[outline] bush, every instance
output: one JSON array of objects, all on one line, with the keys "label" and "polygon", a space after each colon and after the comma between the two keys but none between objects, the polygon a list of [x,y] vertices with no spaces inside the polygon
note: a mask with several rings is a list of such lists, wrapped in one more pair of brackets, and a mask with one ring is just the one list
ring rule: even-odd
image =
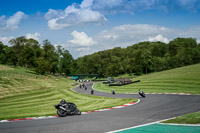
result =
[{"label": "bush", "polygon": [[133,75],[138,76],[142,75],[142,73],[141,72],[137,72]]}]

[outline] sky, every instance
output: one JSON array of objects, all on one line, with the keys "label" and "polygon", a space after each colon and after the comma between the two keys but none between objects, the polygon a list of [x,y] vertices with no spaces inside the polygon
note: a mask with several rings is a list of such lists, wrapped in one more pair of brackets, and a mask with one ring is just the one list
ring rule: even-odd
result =
[{"label": "sky", "polygon": [[191,37],[196,39],[199,44],[200,42],[200,0],[0,0],[0,40],[6,45],[11,46],[8,42],[9,40],[17,37],[24,36],[28,39],[31,38],[38,40],[42,46],[43,40],[47,39],[55,46],[60,45],[69,51],[75,59],[95,52],[110,49],[116,47],[120,47],[124,48],[126,47],[142,41],[161,41],[166,43],[178,37]]}]

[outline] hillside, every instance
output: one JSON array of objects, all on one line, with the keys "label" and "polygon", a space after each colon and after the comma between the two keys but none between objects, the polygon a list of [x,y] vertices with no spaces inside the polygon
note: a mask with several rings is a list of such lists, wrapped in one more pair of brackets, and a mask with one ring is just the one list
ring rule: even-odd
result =
[{"label": "hillside", "polygon": [[136,77],[131,80],[141,80],[141,82],[128,85],[124,86],[113,86],[111,87],[107,85],[100,83],[97,84],[93,87],[96,89],[102,91],[110,92],[112,89],[119,93],[136,92],[140,89],[147,93],[183,93],[200,94],[200,64],[195,64],[197,65],[192,65],[184,67],[174,69],[161,72],[158,72],[140,76]]},{"label": "hillside", "polygon": [[47,80],[47,76],[37,75],[32,71],[21,68],[13,68],[8,66],[0,65],[0,119],[8,119],[28,117],[37,116],[41,116],[56,115],[56,110],[53,105],[58,104],[62,98],[68,100],[66,101],[74,102],[78,107],[81,111],[88,111],[105,108],[123,104],[128,103],[134,101],[134,99],[126,99],[108,98],[92,96],[85,95],[74,92],[71,90],[72,86],[70,86],[76,82],[66,78],[58,78],[51,75]]}]

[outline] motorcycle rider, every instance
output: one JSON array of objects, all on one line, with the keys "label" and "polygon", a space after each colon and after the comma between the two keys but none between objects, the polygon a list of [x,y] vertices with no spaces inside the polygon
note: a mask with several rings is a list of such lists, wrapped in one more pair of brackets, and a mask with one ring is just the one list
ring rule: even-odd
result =
[{"label": "motorcycle rider", "polygon": [[143,94],[143,91],[139,89],[139,93],[142,94]]},{"label": "motorcycle rider", "polygon": [[143,97],[145,97],[145,95],[143,91],[139,89],[139,94]]},{"label": "motorcycle rider", "polygon": [[59,102],[61,103],[53,106],[57,109],[57,114],[61,117],[63,117],[67,115],[81,115],[81,111],[78,109],[74,103],[67,102],[63,99]]}]

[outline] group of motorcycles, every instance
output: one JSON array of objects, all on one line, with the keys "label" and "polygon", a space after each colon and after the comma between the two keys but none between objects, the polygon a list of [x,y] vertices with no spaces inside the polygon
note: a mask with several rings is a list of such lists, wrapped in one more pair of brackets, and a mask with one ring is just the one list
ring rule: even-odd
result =
[{"label": "group of motorcycles", "polygon": [[[59,104],[53,106],[57,109],[57,112],[58,116],[63,117],[67,116],[68,115],[81,115],[81,112],[74,103],[68,102],[67,102],[63,99],[62,99]],[[145,93],[141,90],[139,90],[139,95],[143,97],[144,99],[145,97]]]}]

